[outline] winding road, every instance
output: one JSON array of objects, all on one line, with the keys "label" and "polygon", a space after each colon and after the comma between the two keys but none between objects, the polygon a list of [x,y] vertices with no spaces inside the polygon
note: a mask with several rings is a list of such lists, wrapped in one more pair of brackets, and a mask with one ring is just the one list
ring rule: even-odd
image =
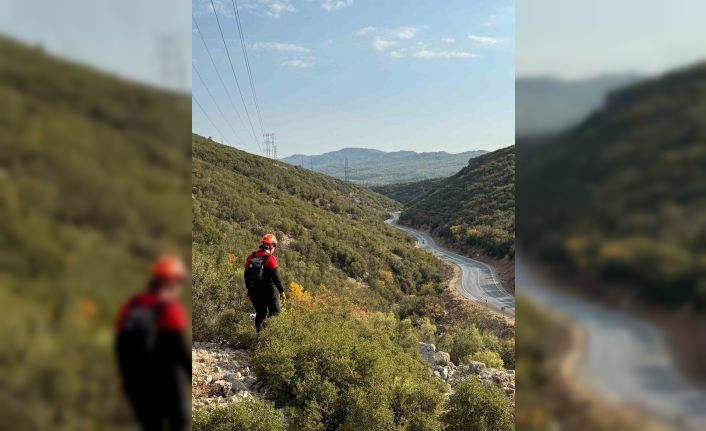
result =
[{"label": "winding road", "polygon": [[398,224],[400,212],[395,212],[386,223],[416,238],[421,247],[427,249],[437,256],[458,266],[462,270],[459,278],[457,288],[464,297],[514,317],[515,313],[515,296],[503,288],[495,271],[492,267],[484,263],[461,255],[448,250],[440,246],[428,235],[415,229]]},{"label": "winding road", "polygon": [[676,429],[706,430],[706,390],[694,386],[682,374],[674,362],[663,333],[655,326],[645,321],[568,294],[553,285],[516,254],[516,280],[517,292],[534,303],[559,313],[577,324],[586,334],[586,344],[574,371],[579,383],[593,390],[608,402],[633,406],[674,421]]}]

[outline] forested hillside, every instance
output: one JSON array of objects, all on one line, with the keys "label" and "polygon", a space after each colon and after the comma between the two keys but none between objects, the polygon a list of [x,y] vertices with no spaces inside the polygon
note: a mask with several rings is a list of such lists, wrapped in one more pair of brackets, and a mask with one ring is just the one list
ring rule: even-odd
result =
[{"label": "forested hillside", "polygon": [[316,156],[296,155],[282,159],[284,162],[316,171],[341,179],[346,179],[345,163],[348,158],[348,179],[357,183],[369,185],[377,185],[419,181],[429,179],[450,176],[465,166],[469,158],[474,158],[487,152],[479,150],[455,154],[444,152],[429,152],[419,153],[412,151],[385,152],[380,150],[360,148],[347,148],[337,151],[331,152]]},{"label": "forested hillside", "polygon": [[441,178],[435,178],[416,182],[392,184],[372,187],[372,189],[379,193],[389,197],[405,205],[406,205],[419,198],[438,186],[444,180]]},{"label": "forested hillside", "polygon": [[518,167],[518,213],[523,243],[548,261],[585,277],[592,276],[604,281],[614,281],[629,285],[639,298],[661,305],[683,305],[706,306],[706,160],[706,64],[696,66],[639,84],[611,96],[606,107],[594,114],[579,127],[523,152]]},{"label": "forested hillside", "polygon": [[470,160],[467,166],[455,175],[443,180],[429,192],[409,205],[401,214],[400,221],[405,224],[429,230],[433,235],[467,250],[479,249],[491,256],[500,258],[514,255],[515,221],[514,217],[515,205],[515,146],[499,150]]},{"label": "forested hillside", "polygon": [[[392,228],[381,228],[382,223],[399,204],[366,188],[282,163],[275,162],[224,146],[194,135],[193,150],[193,246],[195,274],[200,274],[200,264],[213,265],[230,257],[236,261],[238,271],[248,253],[256,249],[263,234],[273,231],[284,243],[278,258],[289,270],[284,272],[286,282],[295,281],[313,289],[322,284],[334,289],[350,288],[357,301],[371,307],[384,309],[404,295],[417,294],[423,285],[434,290],[443,287],[444,268],[431,256],[410,246],[411,241]],[[198,301],[195,310],[195,334],[201,333],[199,307],[214,301]],[[370,283],[367,289],[351,289],[359,282]],[[227,279],[226,285],[240,286],[240,279]],[[194,286],[202,287],[197,277]]]},{"label": "forested hillside", "polygon": [[113,430],[116,422],[126,423],[131,416],[123,404],[113,362],[112,325],[119,302],[145,285],[150,260],[168,248],[188,253],[190,234],[188,206],[190,151],[185,135],[189,133],[190,104],[188,98],[150,89],[47,56],[43,52],[0,37],[0,239],[0,300],[6,311],[0,314],[0,363],[0,416],[5,424],[19,430]]},{"label": "forested hillside", "polygon": [[[441,293],[446,285],[449,270],[432,255],[415,247],[413,240],[383,222],[399,204],[366,188],[290,165],[253,155],[193,135],[193,242],[194,338],[199,341],[214,341],[250,351],[258,376],[265,382],[267,395],[285,410],[285,417],[271,416],[272,427],[295,429],[358,429],[441,430],[444,386],[417,357],[417,342],[435,342],[452,353],[459,364],[482,358],[497,366],[514,367],[514,330],[481,313],[467,316],[452,324],[447,322]],[[248,316],[251,310],[242,281],[244,261],[266,231],[276,234],[281,243],[276,252],[288,296],[284,311],[258,337]],[[253,419],[237,407],[197,416],[196,429],[208,429],[211,423],[227,421],[235,428]],[[508,424],[508,401],[480,391],[476,406],[485,409],[501,408],[495,417],[479,415],[480,422]]]}]

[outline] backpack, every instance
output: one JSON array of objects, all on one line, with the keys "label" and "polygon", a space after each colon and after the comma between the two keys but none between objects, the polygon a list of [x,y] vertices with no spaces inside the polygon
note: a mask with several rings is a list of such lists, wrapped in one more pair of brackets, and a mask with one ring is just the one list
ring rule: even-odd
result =
[{"label": "backpack", "polygon": [[129,310],[117,339],[118,360],[121,370],[129,372],[133,370],[143,369],[150,364],[155,364],[157,350],[157,339],[159,331],[159,320],[165,305],[164,303],[159,303],[152,306],[140,306],[138,297],[130,302]]},{"label": "backpack", "polygon": [[264,272],[265,266],[271,255],[269,252],[259,257],[256,256],[257,252],[253,252],[248,265],[245,270],[245,279],[246,287],[249,292],[254,292],[261,288],[266,282]]}]

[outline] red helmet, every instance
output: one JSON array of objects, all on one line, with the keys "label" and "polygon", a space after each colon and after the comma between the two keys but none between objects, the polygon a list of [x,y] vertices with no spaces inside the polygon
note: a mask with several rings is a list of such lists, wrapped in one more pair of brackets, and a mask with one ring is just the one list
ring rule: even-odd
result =
[{"label": "red helmet", "polygon": [[186,278],[187,271],[183,261],[175,256],[166,255],[157,259],[152,265],[151,274],[153,278],[164,281],[180,281]]},{"label": "red helmet", "polygon": [[263,236],[261,243],[265,245],[272,246],[276,246],[277,244],[277,239],[274,234],[267,234]]}]

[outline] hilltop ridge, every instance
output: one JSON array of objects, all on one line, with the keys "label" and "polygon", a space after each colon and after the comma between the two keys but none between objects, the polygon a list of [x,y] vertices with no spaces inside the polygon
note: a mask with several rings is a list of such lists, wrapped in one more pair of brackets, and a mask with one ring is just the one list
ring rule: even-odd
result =
[{"label": "hilltop ridge", "polygon": [[348,159],[348,178],[353,182],[369,185],[377,185],[417,181],[434,178],[450,176],[467,164],[468,160],[486,153],[482,150],[468,151],[462,153],[454,154],[442,151],[436,152],[429,152],[401,151],[387,152],[375,149],[361,148],[346,148],[314,156],[299,154],[281,159],[285,163],[297,165],[341,179],[346,178],[345,163]]}]

